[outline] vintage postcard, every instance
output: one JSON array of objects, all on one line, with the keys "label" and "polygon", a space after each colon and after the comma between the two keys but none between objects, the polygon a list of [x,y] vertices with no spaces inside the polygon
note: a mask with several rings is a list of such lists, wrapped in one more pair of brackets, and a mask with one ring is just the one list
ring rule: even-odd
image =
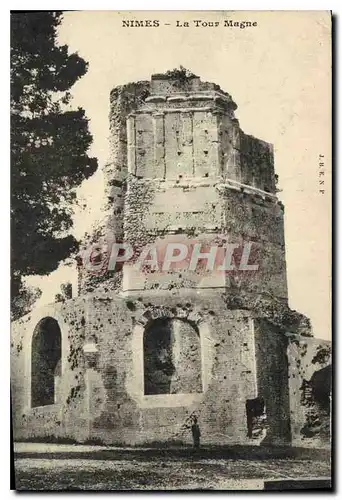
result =
[{"label": "vintage postcard", "polygon": [[20,12],[11,13],[12,330],[11,335],[11,402],[16,490],[298,490],[331,488],[331,255],[332,17],[330,11],[120,11]]}]

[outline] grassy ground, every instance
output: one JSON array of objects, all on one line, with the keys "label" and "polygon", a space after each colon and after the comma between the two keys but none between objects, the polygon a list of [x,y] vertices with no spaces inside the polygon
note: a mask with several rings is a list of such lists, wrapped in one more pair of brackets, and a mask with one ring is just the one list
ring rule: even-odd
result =
[{"label": "grassy ground", "polygon": [[137,450],[100,447],[61,446],[55,445],[47,449],[26,445],[26,447],[17,447],[15,455],[15,481],[17,490],[173,490],[204,489],[208,490],[245,489],[263,489],[264,479],[288,479],[330,477],[330,467],[327,453],[303,455],[299,458],[289,457],[283,453],[265,452],[263,457],[244,453],[242,449],[218,450],[202,450],[198,453],[188,450],[159,450],[143,449]]}]

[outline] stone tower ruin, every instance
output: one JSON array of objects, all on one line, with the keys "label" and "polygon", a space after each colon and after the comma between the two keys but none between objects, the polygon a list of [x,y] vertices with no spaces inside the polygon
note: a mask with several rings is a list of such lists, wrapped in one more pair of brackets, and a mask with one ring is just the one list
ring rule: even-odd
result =
[{"label": "stone tower ruin", "polygon": [[[208,250],[215,244],[220,250],[228,244],[236,244],[234,260],[238,265],[230,272],[180,267],[136,270],[129,261],[118,268],[95,274],[85,268],[82,251],[78,259],[79,295],[63,303],[51,304],[16,322],[13,329],[12,388],[15,432],[17,437],[48,436],[72,438],[84,442],[93,438],[108,443],[131,445],[155,443],[189,444],[192,440],[189,422],[197,416],[203,445],[242,444],[300,444],[307,416],[300,388],[308,377],[304,361],[321,351],[320,368],[330,366],[329,343],[313,340],[308,319],[288,307],[283,217],[285,208],[277,198],[272,145],[243,132],[235,115],[236,105],[231,96],[219,87],[181,69],[152,76],[151,81],[134,83],[115,88],[110,96],[111,158],[105,169],[107,181],[106,215],[92,236],[92,243],[107,237],[130,244],[138,256],[150,244],[162,251],[170,243],[200,244]],[[248,255],[255,267],[241,270],[242,249],[247,245],[250,251]],[[44,350],[44,340],[53,331],[53,357]],[[318,433],[313,442],[321,444],[327,437]]]}]

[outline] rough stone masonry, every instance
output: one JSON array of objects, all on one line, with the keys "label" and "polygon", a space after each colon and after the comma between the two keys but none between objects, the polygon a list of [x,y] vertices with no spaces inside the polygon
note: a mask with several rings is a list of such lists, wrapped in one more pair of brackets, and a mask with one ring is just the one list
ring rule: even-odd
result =
[{"label": "rough stone masonry", "polygon": [[237,107],[230,95],[215,84],[204,82],[186,70],[181,69],[151,76],[151,80],[116,87],[110,94],[111,159],[105,168],[107,183],[106,208],[102,222],[84,243],[84,247],[108,235],[131,244],[138,253],[148,244],[189,240],[200,242],[252,242],[258,259],[259,267],[257,272],[205,273],[185,269],[162,272],[151,270],[137,273],[128,262],[118,269],[94,275],[84,267],[81,253],[77,260],[79,276],[78,296],[37,309],[13,324],[11,378],[14,439],[73,439],[80,442],[98,441],[119,445],[192,444],[191,421],[196,416],[201,434],[201,445],[244,444],[261,444],[329,447],[331,358],[329,343],[312,338],[309,320],[288,307],[283,217],[285,208],[277,198],[272,145],[242,132],[234,113]]}]

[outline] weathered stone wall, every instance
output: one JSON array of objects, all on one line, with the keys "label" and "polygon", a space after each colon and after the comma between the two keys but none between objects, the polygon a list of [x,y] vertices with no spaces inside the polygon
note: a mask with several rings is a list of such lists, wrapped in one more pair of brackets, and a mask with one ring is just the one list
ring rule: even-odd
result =
[{"label": "weathered stone wall", "polygon": [[267,192],[274,193],[276,188],[275,184],[274,165],[273,146],[266,142],[246,134],[241,131],[240,136],[240,151],[241,173],[241,182],[245,184],[259,188]]},{"label": "weathered stone wall", "polygon": [[313,447],[331,447],[331,403],[330,399],[332,379],[331,362],[331,342],[318,339],[302,337],[298,335],[288,334],[289,341],[287,352],[289,363],[289,385],[291,409],[291,422],[292,444],[296,446]]},{"label": "weathered stone wall", "polygon": [[[14,440],[27,439],[38,437],[73,438],[77,440],[86,439],[88,432],[87,424],[88,418],[88,410],[86,406],[83,349],[85,338],[85,315],[84,298],[51,305],[36,310],[14,323],[12,327],[11,342],[11,387],[13,418]],[[32,408],[31,401],[31,359],[32,337],[36,327],[41,320],[47,317],[54,318],[58,323],[61,333],[61,373],[62,381],[59,385],[56,404]]]},{"label": "weathered stone wall", "polygon": [[[195,413],[198,417],[201,430],[203,443],[246,442],[247,433],[245,411],[245,400],[254,396],[256,391],[253,356],[245,354],[247,344],[252,349],[253,342],[250,315],[239,311],[223,313],[221,308],[225,306],[218,296],[204,296],[199,300],[194,292],[192,297],[181,292],[171,297],[168,293],[153,292],[136,298],[127,298],[125,307],[130,311],[131,320],[126,326],[124,321],[111,327],[117,332],[113,338],[104,327],[101,342],[102,346],[99,363],[103,377],[101,382],[113,392],[106,392],[106,398],[102,413],[92,423],[92,435],[107,441],[126,442],[130,444],[148,443],[154,441],[174,441],[191,442],[191,432],[185,427],[191,414]],[[144,395],[143,384],[143,336],[144,326],[154,318],[171,317],[187,319],[196,324],[200,333],[201,347],[203,393],[193,392],[189,394],[172,394]],[[114,321],[119,322],[121,314]],[[105,393],[100,387],[99,392]]]},{"label": "weathered stone wall", "polygon": [[[258,443],[264,436],[251,439],[247,435],[246,401],[256,398],[260,393],[257,384],[256,361],[253,317],[249,311],[228,310],[220,293],[191,293],[180,290],[176,294],[152,292],[121,298],[114,294],[94,293],[76,301],[70,301],[42,310],[14,327],[13,339],[18,326],[25,343],[29,347],[34,329],[41,317],[50,316],[58,320],[62,333],[62,367],[63,387],[58,404],[37,408],[30,408],[30,348],[26,349],[13,357],[12,368],[12,390],[15,397],[13,406],[15,439],[39,436],[69,437],[77,440],[98,439],[112,443],[140,444],[154,441],[191,443],[191,432],[188,425],[191,414],[197,414],[204,444]],[[160,317],[190,321],[199,330],[201,351],[202,392],[144,395],[143,335],[145,326]],[[191,353],[184,344],[184,350],[178,357],[184,361]],[[95,346],[95,352],[87,354],[85,346]],[[17,341],[13,340],[13,349],[17,349]],[[24,378],[21,369],[26,373]]]},{"label": "weathered stone wall", "polygon": [[[149,244],[154,244],[160,249],[169,242],[189,244],[197,242],[203,244],[203,251],[212,244],[236,243],[242,248],[244,244],[251,244],[251,252],[253,259],[249,263],[259,265],[258,270],[253,272],[246,271],[233,273],[211,273],[205,277],[201,268],[198,273],[193,271],[165,274],[159,276],[156,272],[151,275],[145,272],[133,278],[133,274],[128,274],[124,284],[128,290],[149,288],[152,281],[157,286],[165,287],[165,280],[178,287],[187,286],[205,287],[210,286],[235,287],[235,293],[242,295],[268,294],[287,303],[287,289],[283,216],[283,207],[271,197],[266,198],[256,193],[244,192],[230,185],[205,181],[197,182],[148,181],[131,178],[126,196],[125,225],[125,241],[130,242],[136,251]],[[238,268],[241,258],[237,250],[234,255]],[[126,273],[131,272],[131,265],[127,265]]]},{"label": "weathered stone wall", "polygon": [[[95,292],[86,296],[42,309],[14,324],[12,335],[12,355],[11,374],[14,434],[16,440],[38,437],[71,438],[80,441],[92,440],[129,445],[149,443],[154,441],[192,443],[189,425],[191,414],[198,417],[203,444],[260,443],[284,444],[289,441],[289,400],[287,380],[286,338],[281,331],[248,310],[231,310],[224,295],[220,291],[175,289],[170,291],[152,290],[120,297],[116,292]],[[156,318],[175,318],[179,321],[188,321],[198,329],[200,341],[201,375],[202,390],[180,393],[144,395],[144,329]],[[62,382],[57,404],[36,408],[30,408],[30,372],[32,335],[37,324],[43,317],[53,317],[58,321],[62,334]],[[290,369],[291,424],[295,443],[299,427],[305,425],[306,414],[293,386]],[[246,404],[260,401],[264,400],[267,420],[254,424],[252,436],[248,436]],[[187,358],[192,356],[192,347],[185,343],[176,359],[178,376],[188,367]],[[303,411],[302,422],[297,418]],[[307,343],[313,339],[302,338]]]},{"label": "weathered stone wall", "polygon": [[281,330],[269,322],[262,319],[256,319],[254,323],[257,377],[259,390],[259,396],[263,398],[265,402],[267,419],[267,433],[264,443],[283,444],[290,443],[291,439],[290,420],[290,406],[288,384],[288,363],[286,355],[287,338]]},{"label": "weathered stone wall", "polygon": [[110,161],[105,167],[104,171],[107,182],[107,192],[108,212],[107,231],[113,233],[118,240],[122,237],[124,198],[126,187],[128,169],[127,164],[127,141],[126,120],[128,115],[140,105],[149,93],[149,82],[139,82],[117,87],[113,89],[110,95],[110,111],[109,115],[110,125]]},{"label": "weathered stone wall", "polygon": [[288,295],[287,288],[284,232],[284,211],[282,205],[278,203],[276,199],[260,196],[256,193],[251,193],[244,191],[223,187],[222,192],[224,207],[224,232],[229,235],[229,239],[234,242],[246,243],[251,242],[254,253],[254,261],[259,267],[255,273],[245,272],[240,272],[236,284],[242,297],[246,292],[250,295],[258,294],[270,295],[274,299],[284,301],[286,304]]}]

